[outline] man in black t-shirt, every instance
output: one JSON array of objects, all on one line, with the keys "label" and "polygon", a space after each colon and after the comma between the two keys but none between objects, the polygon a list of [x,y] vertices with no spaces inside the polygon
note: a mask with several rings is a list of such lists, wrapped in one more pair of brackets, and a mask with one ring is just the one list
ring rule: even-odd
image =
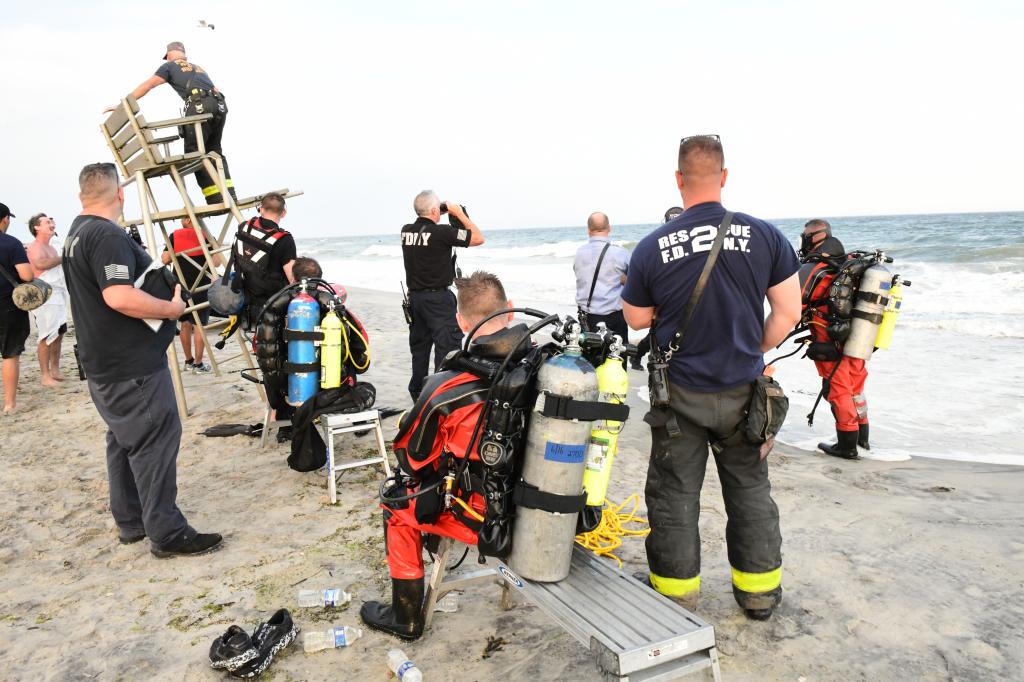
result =
[{"label": "man in black t-shirt", "polygon": [[[409,341],[412,358],[412,375],[408,388],[413,401],[417,400],[428,372],[431,346],[434,346],[434,371],[436,372],[447,353],[458,348],[462,335],[456,320],[456,297],[449,289],[455,277],[455,263],[452,247],[472,247],[484,243],[484,236],[458,203],[442,204],[434,191],[426,190],[417,195],[414,201],[414,209],[418,217],[415,222],[404,226],[401,231],[401,242],[412,316]],[[443,211],[450,211],[453,225],[437,224]]]},{"label": "man in black t-shirt", "polygon": [[11,413],[16,409],[16,393],[20,371],[20,356],[24,351],[25,343],[30,331],[29,317],[27,312],[18,308],[13,304],[12,297],[14,286],[13,282],[28,282],[32,280],[32,271],[24,245],[17,239],[6,234],[11,218],[15,217],[5,204],[0,203],[0,264],[7,276],[0,275],[0,355],[2,355],[2,373],[4,388],[4,414]]},{"label": "man in black t-shirt", "polygon": [[[215,152],[221,156],[227,189],[233,199],[237,199],[227,160],[222,151],[221,140],[228,110],[224,96],[203,68],[187,60],[183,43],[177,40],[168,44],[163,58],[165,61],[152,76],[142,83],[131,93],[136,99],[140,99],[152,89],[167,82],[186,103],[184,115],[212,114],[213,118],[202,123],[201,130],[205,152]],[[207,204],[219,203],[224,200],[214,179],[201,167],[194,173]],[[194,125],[182,126],[185,152],[193,152],[199,149]],[[119,105],[115,105],[104,111],[112,111]]]},{"label": "man in black t-shirt", "polygon": [[106,448],[111,510],[123,545],[150,538],[152,553],[159,557],[200,554],[218,547],[222,537],[217,534],[200,534],[190,527],[176,504],[176,461],[182,432],[165,353],[174,336],[175,321],[186,309],[177,284],[167,300],[152,295],[143,288],[162,294],[146,277],[153,264],[148,254],[113,221],[122,214],[124,195],[113,163],[87,165],[79,175],[83,212],[74,220],[64,246],[62,266],[70,294],[73,316],[77,326],[79,356],[94,404],[108,427]]}]

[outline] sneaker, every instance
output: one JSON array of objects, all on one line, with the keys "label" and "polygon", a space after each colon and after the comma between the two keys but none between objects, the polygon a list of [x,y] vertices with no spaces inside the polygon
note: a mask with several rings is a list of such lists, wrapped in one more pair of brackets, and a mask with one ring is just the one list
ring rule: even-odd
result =
[{"label": "sneaker", "polygon": [[251,638],[252,643],[258,652],[258,656],[249,663],[231,671],[232,676],[243,678],[252,678],[261,675],[272,662],[276,654],[291,644],[296,638],[299,630],[294,624],[290,614],[286,609],[280,609],[268,620],[258,625]]},{"label": "sneaker", "polygon": [[189,527],[184,534],[175,541],[163,548],[151,547],[151,553],[158,558],[170,558],[180,556],[192,556],[204,554],[216,550],[222,542],[222,535],[215,533],[199,533]]},{"label": "sneaker", "polygon": [[249,635],[239,625],[231,625],[226,632],[214,640],[210,648],[209,655],[212,669],[235,671],[259,657],[259,651],[254,645]]},{"label": "sneaker", "polygon": [[192,372],[195,368],[195,364],[193,360],[185,360],[183,371],[188,372]]},{"label": "sneaker", "polygon": [[194,369],[193,371],[197,374],[208,374],[212,372],[212,366],[208,363],[203,363],[201,362],[194,365]]}]

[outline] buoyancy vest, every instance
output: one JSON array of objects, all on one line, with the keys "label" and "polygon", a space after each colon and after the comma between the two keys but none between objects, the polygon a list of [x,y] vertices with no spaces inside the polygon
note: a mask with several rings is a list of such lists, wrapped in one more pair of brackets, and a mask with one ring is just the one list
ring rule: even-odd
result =
[{"label": "buoyancy vest", "polygon": [[270,271],[269,264],[271,252],[275,243],[290,233],[275,226],[265,225],[260,217],[254,217],[238,228],[233,251],[234,267],[241,277],[244,290],[250,298],[259,300],[267,298],[287,285],[288,280],[282,271]]},{"label": "buoyancy vest", "polygon": [[414,406],[404,414],[399,424],[399,430],[394,440],[394,450],[399,461],[407,472],[415,475],[427,466],[438,467],[442,453],[446,452],[460,459],[467,457],[478,461],[479,438],[470,453],[468,449],[491,383],[468,373],[452,371],[443,371],[430,376]]},{"label": "buoyancy vest", "polygon": [[[813,359],[829,360],[836,359],[842,354],[842,345],[850,335],[851,319],[857,291],[863,273],[873,261],[856,252],[839,258],[811,257],[804,262],[798,274],[803,308],[802,324],[811,330],[812,339],[818,347],[809,349],[808,354]],[[834,353],[825,349],[821,344],[834,345]]]}]

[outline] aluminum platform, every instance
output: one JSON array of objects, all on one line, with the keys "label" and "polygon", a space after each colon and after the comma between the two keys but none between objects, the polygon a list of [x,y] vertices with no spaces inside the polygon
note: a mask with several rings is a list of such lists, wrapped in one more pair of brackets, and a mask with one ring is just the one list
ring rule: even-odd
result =
[{"label": "aluminum platform", "polygon": [[435,601],[452,589],[463,589],[471,583],[500,581],[504,585],[502,605],[509,608],[508,591],[514,591],[546,613],[592,652],[606,680],[633,682],[676,679],[688,674],[710,668],[715,681],[720,682],[721,676],[713,626],[580,546],[574,547],[569,577],[557,583],[540,583],[520,578],[504,563],[499,562],[496,569],[477,570],[445,579],[444,567],[452,546],[452,540],[443,538],[428,586],[425,613],[429,625]]}]

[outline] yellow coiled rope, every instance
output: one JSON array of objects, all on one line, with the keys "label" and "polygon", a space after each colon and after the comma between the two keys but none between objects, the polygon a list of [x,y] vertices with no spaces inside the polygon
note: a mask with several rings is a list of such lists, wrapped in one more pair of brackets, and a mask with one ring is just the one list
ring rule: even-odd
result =
[{"label": "yellow coiled rope", "polygon": [[[602,511],[602,518],[598,527],[593,531],[575,536],[575,542],[599,556],[606,556],[615,559],[619,567],[622,568],[622,561],[613,552],[620,547],[624,536],[643,537],[650,533],[650,527],[635,529],[624,527],[628,524],[639,524],[645,526],[649,523],[646,519],[636,514],[640,504],[640,498],[639,493],[634,493],[621,504],[617,504],[606,498],[605,505]],[[632,502],[632,508],[628,513],[621,510]]]}]

